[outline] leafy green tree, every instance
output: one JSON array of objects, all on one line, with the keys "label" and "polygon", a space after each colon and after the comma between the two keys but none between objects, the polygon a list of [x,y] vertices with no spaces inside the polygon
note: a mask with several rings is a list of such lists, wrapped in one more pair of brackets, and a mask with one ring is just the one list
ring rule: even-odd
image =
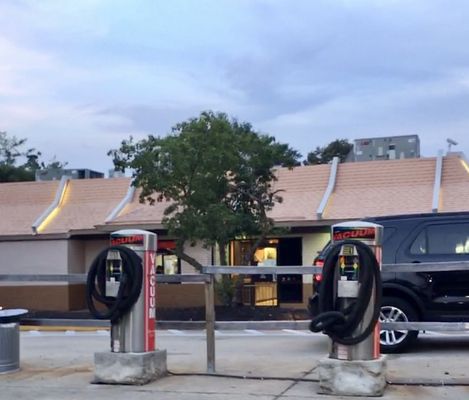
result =
[{"label": "leafy green tree", "polygon": [[176,255],[200,270],[202,265],[185,252],[185,245],[200,242],[205,246],[217,246],[221,264],[226,265],[227,261],[226,249],[229,242],[240,236],[257,237],[261,240],[272,231],[274,223],[266,214],[277,203],[281,201],[281,195],[271,187],[275,179],[274,166],[292,167],[297,164],[300,154],[287,145],[277,143],[273,137],[255,132],[250,124],[231,119],[224,113],[202,112],[199,116],[177,124],[169,135],[164,137],[151,136],[136,143],[132,138],[123,141],[119,149],[108,151],[117,170],[133,169],[134,184],[142,189],[141,200],[152,204],[156,201],[170,200],[163,221],[170,235],[176,238]]},{"label": "leafy green tree", "polygon": [[17,139],[15,136],[9,137],[6,132],[0,132],[0,182],[31,181],[35,179],[35,171],[39,169],[56,167],[57,168],[63,168],[67,163],[58,162],[54,158],[51,162],[47,164],[40,160],[41,154],[42,153],[33,148],[22,150],[22,148],[26,143],[26,139]]},{"label": "leafy green tree", "polygon": [[347,139],[337,139],[323,147],[318,147],[313,151],[308,153],[307,158],[304,162],[305,165],[328,164],[335,156],[339,157],[340,161],[344,162],[347,156],[353,148],[353,144],[349,143]]}]

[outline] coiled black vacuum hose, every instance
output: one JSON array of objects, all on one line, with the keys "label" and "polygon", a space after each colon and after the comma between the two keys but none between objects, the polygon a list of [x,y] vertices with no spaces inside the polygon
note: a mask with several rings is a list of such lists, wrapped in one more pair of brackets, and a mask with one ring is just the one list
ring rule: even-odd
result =
[{"label": "coiled black vacuum hose", "polygon": [[[120,319],[124,314],[128,312],[138,299],[142,288],[143,274],[142,259],[132,250],[123,246],[115,246],[104,250],[97,256],[90,267],[87,278],[86,291],[86,299],[88,307],[92,315],[98,319],[109,319],[114,322]],[[119,290],[116,297],[105,296],[106,274],[106,260],[108,251],[119,251],[122,261],[122,267]],[[104,305],[106,309],[102,311],[96,308],[95,301]]]},{"label": "coiled black vacuum hose", "polygon": [[[323,276],[319,292],[319,314],[311,321],[310,328],[313,332],[323,331],[335,342],[345,345],[355,345],[366,339],[372,332],[379,318],[382,293],[380,267],[370,247],[358,241],[346,240],[333,245],[325,260],[323,268]],[[340,250],[343,245],[354,245],[357,249],[359,260],[359,280],[360,284],[358,295],[355,300],[349,299],[350,303],[345,309],[340,309],[339,303],[335,297],[338,273],[337,268]],[[373,283],[375,288],[375,297],[374,302],[375,306],[371,320],[362,332],[354,336],[354,333],[363,319],[373,292]]]}]

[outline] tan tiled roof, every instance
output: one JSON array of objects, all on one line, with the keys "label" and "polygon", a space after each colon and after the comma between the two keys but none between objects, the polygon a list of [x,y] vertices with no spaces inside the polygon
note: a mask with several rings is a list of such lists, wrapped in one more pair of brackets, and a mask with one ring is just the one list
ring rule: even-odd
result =
[{"label": "tan tiled roof", "polygon": [[32,226],[35,221],[49,206],[53,202],[58,186],[58,181],[50,181],[46,182],[32,182],[0,183],[0,235],[15,235],[32,234]]},{"label": "tan tiled roof", "polygon": [[113,179],[94,179],[70,180],[65,193],[62,204],[56,216],[40,233],[56,233],[67,232],[71,230],[81,230],[94,229],[95,225],[104,224],[106,218],[125,196],[127,192],[130,182],[130,178],[117,178]]},{"label": "tan tiled roof", "polygon": [[335,189],[323,215],[323,219],[336,219],[361,218],[368,216],[375,216],[399,214],[431,212],[435,172],[436,158],[423,158],[419,159],[388,160],[339,164],[337,179]]},{"label": "tan tiled roof", "polygon": [[[323,213],[323,220],[334,221],[384,215],[431,212],[435,176],[436,158],[360,162],[339,164],[335,188]],[[39,233],[64,233],[75,230],[95,231],[97,226],[119,226],[160,225],[168,202],[156,202],[154,206],[139,203],[137,191],[131,201],[114,220],[106,224],[106,218],[125,196],[130,182],[130,178],[70,180],[62,203],[55,217]],[[295,167],[292,171],[281,167],[276,172],[278,179],[274,184],[274,190],[282,190],[283,202],[276,205],[269,215],[278,222],[287,222],[291,225],[318,221],[316,213],[327,186],[331,165]],[[58,187],[58,181],[48,182],[0,183],[0,235],[32,234],[31,225],[52,203]],[[459,157],[444,157],[439,207],[439,212],[469,211],[469,169]]]},{"label": "tan tiled roof", "polygon": [[[320,165],[318,166],[306,166],[290,170],[286,168],[280,168],[275,172],[278,179],[273,186],[274,190],[279,190],[279,195],[283,199],[282,203],[276,205],[268,215],[278,221],[302,221],[315,219],[315,212],[322,198],[329,177],[330,165]],[[134,197],[134,201],[125,208],[119,217],[115,218],[109,225],[118,224],[159,223],[163,219],[164,211],[169,205],[168,201],[155,202],[153,206],[138,203],[138,192]]]},{"label": "tan tiled roof", "polygon": [[443,162],[443,167],[441,191],[440,201],[441,211],[445,211],[449,212],[454,211],[464,211],[469,210],[469,168],[465,162],[457,157],[446,157]]},{"label": "tan tiled roof", "polygon": [[316,166],[304,166],[295,168],[291,170],[286,168],[279,168],[276,174],[278,179],[273,186],[274,190],[282,190],[279,194],[283,200],[280,204],[276,204],[269,214],[270,217],[277,221],[304,221],[316,219],[316,211],[321,201],[327,186],[330,173],[330,165],[318,165]]},{"label": "tan tiled roof", "polygon": [[139,198],[140,192],[138,189],[134,196],[133,201],[126,206],[119,216],[109,223],[109,225],[119,224],[130,225],[135,225],[140,223],[160,224],[164,216],[164,210],[171,204],[165,200],[161,202],[156,202],[151,206],[148,204],[140,203]]}]

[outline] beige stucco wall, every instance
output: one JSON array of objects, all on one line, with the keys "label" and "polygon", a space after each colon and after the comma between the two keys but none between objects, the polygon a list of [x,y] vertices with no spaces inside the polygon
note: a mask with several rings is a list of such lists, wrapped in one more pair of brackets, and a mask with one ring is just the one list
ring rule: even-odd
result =
[{"label": "beige stucco wall", "polygon": [[[65,240],[36,240],[32,241],[12,241],[0,242],[0,273],[5,274],[65,274],[69,272],[68,265],[69,243]],[[67,310],[74,307],[69,297],[71,293],[76,291],[76,285],[69,285],[63,282],[2,282],[0,293],[0,305],[4,307],[10,307],[14,308],[21,307],[32,310],[36,309],[47,310]]]},{"label": "beige stucco wall", "polygon": [[[185,251],[188,255],[194,258],[203,265],[212,265],[212,254],[211,249],[207,249],[203,248],[199,243],[194,246],[186,246]],[[181,274],[192,274],[197,272],[193,266],[182,260],[181,265]]]},{"label": "beige stucco wall", "polygon": [[[312,265],[314,259],[317,255],[318,251],[320,251],[330,239],[330,233],[312,233],[310,234],[303,234],[303,255],[302,257],[303,261],[303,265]],[[312,283],[312,275],[303,275],[303,284]]]},{"label": "beige stucco wall", "polygon": [[85,250],[84,242],[81,240],[70,240],[68,244],[68,269],[69,273],[85,273],[84,265],[85,253],[84,248]]},{"label": "beige stucco wall", "polygon": [[69,241],[68,250],[68,264],[70,273],[86,273],[97,255],[109,245],[109,240],[93,239],[73,239]]},{"label": "beige stucco wall", "polygon": [[85,267],[84,272],[87,272],[92,263],[96,257],[101,251],[110,246],[109,239],[95,239],[89,240],[84,241],[84,263]]},{"label": "beige stucco wall", "polygon": [[[109,245],[109,241],[105,239],[90,239],[16,241],[0,242],[0,273],[5,274],[12,273],[45,274],[86,273],[97,254]],[[68,285],[64,283],[25,283],[7,282],[0,285],[4,287],[1,302],[5,305],[31,307],[31,291],[34,287],[34,304],[41,309],[77,309],[84,308],[83,285]],[[202,305],[204,301],[203,290],[203,284],[187,284],[188,288],[183,288],[184,285],[161,285],[160,291],[162,307],[172,304],[181,306]],[[318,251],[322,249],[329,239],[329,233],[302,234],[302,265],[311,265]],[[212,249],[205,249],[200,245],[192,247],[186,247],[187,253],[204,265],[212,265]],[[311,289],[312,275],[304,275],[303,280],[303,298],[305,302],[310,294]],[[181,262],[182,274],[189,274],[196,273],[195,269],[186,262]],[[289,306],[296,306],[289,302]],[[303,306],[298,302],[299,307]]]},{"label": "beige stucco wall", "polygon": [[16,274],[41,274],[62,274],[67,273],[67,240],[36,240],[34,241],[12,241],[0,242],[0,273],[5,274],[11,273]]}]

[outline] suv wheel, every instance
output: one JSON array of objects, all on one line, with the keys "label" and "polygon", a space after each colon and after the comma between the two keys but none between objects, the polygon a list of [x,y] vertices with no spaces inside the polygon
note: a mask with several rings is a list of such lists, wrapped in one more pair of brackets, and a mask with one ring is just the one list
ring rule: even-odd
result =
[{"label": "suv wheel", "polygon": [[[393,297],[383,297],[379,320],[382,322],[397,322],[418,321],[418,315],[415,309],[407,302],[399,298]],[[381,353],[395,353],[400,352],[413,343],[416,339],[418,335],[419,331],[395,330],[390,331],[381,330],[380,335]]]}]

